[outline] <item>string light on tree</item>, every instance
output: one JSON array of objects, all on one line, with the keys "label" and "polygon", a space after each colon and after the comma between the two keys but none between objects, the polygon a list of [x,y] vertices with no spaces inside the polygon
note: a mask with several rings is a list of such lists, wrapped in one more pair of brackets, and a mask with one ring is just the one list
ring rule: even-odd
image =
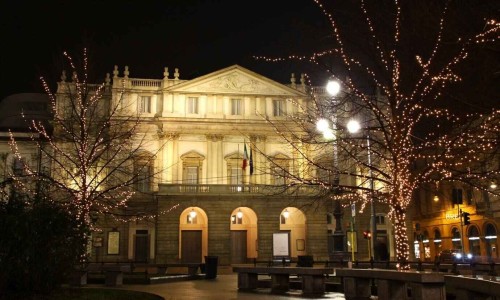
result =
[{"label": "string light on tree", "polygon": [[[344,9],[335,9],[337,5],[350,4],[313,0],[330,24],[330,36],[335,39],[334,47],[305,55],[290,55],[282,57],[256,56],[254,59],[277,63],[285,61],[306,61],[316,66],[325,68],[328,73],[335,74],[339,71],[337,66],[333,68],[329,58],[339,58],[345,73],[358,75],[363,81],[350,77],[341,83],[350,91],[349,99],[355,99],[360,111],[368,111],[373,117],[370,121],[375,129],[372,136],[375,160],[374,177],[380,187],[376,194],[377,201],[388,204],[390,208],[388,215],[393,222],[396,242],[396,256],[400,269],[409,270],[410,250],[407,230],[408,226],[406,211],[411,202],[414,191],[425,184],[448,180],[467,182],[489,193],[493,192],[488,186],[492,178],[500,178],[499,170],[472,171],[473,163],[480,161],[498,149],[500,109],[493,109],[484,115],[472,113],[460,115],[438,105],[428,105],[438,103],[445,97],[443,90],[450,86],[463,84],[465,78],[458,73],[459,65],[471,57],[470,48],[477,49],[477,45],[497,42],[500,25],[497,20],[487,19],[482,31],[467,37],[461,36],[450,50],[449,35],[449,17],[455,7],[448,6],[452,2],[445,2],[436,18],[436,30],[430,43],[418,43],[430,47],[417,53],[411,48],[406,47],[412,37],[406,27],[415,25],[406,23],[410,19],[411,7],[398,1],[393,1],[392,6],[382,7],[364,0],[360,1],[358,9],[352,8],[352,12],[359,12],[360,20],[355,26],[366,35],[352,36],[352,26],[343,18],[337,19],[337,14]],[[316,111],[312,111],[302,119],[302,124],[310,124],[324,113],[317,104],[318,99],[314,98]],[[356,141],[338,141],[346,152],[357,149],[366,151],[366,147]],[[417,138],[416,131],[425,122],[435,123],[435,130],[430,130]],[[362,193],[351,192],[337,197],[349,198],[366,203]],[[364,87],[368,85],[375,86],[380,93],[377,97],[364,93]],[[391,8],[385,15],[394,17],[385,19],[385,23],[380,22],[380,9]],[[327,189],[328,185],[320,182],[297,178],[308,184],[317,184]],[[414,168],[417,162],[429,162],[421,169]],[[308,143],[317,143],[320,150],[323,142],[312,139]],[[374,53],[367,59],[360,53]],[[339,108],[331,106],[325,111],[335,111]],[[361,46],[363,51],[355,51],[355,46]],[[392,36],[382,36],[381,33],[392,33]],[[308,159],[311,164],[317,163],[312,159]],[[302,159],[308,160],[304,153]],[[456,128],[451,131],[444,128]]]}]

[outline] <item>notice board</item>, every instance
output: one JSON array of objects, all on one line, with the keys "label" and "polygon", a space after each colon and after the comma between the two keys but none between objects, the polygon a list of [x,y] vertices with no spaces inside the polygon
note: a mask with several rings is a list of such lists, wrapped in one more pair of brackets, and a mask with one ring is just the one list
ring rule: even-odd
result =
[{"label": "notice board", "polygon": [[289,234],[288,232],[284,233],[280,232],[282,233],[273,233],[273,255],[274,257],[279,256],[290,256],[289,247]]}]

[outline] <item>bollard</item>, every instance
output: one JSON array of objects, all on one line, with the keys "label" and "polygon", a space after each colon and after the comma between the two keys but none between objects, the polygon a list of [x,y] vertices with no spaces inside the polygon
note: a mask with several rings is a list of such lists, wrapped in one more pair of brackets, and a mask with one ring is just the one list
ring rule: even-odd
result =
[{"label": "bollard", "polygon": [[373,269],[374,269],[374,261],[373,257],[370,257],[370,262],[369,260],[370,264],[370,268]]},{"label": "bollard", "polygon": [[422,262],[420,258],[419,258],[417,262],[417,269],[418,271],[422,271],[423,270],[422,266]]}]

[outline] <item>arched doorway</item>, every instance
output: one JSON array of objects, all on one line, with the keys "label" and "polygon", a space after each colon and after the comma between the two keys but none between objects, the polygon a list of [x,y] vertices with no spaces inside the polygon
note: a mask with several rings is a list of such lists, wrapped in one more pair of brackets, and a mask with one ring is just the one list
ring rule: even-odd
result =
[{"label": "arched doorway", "polygon": [[488,222],[485,226],[485,237],[486,249],[486,253],[489,259],[494,259],[498,258],[497,235],[497,231],[494,225]]},{"label": "arched doorway", "polygon": [[377,232],[375,244],[376,254],[376,260],[380,260],[385,261],[391,259],[389,258],[395,256],[393,249],[394,249],[393,244],[393,236],[391,233],[392,224],[390,220],[385,213],[376,213],[376,226]]},{"label": "arched doorway", "polygon": [[434,256],[438,256],[441,252],[442,248],[442,242],[440,230],[436,228],[435,230],[434,228],[434,241],[433,239],[434,247]]},{"label": "arched doorway", "polygon": [[462,250],[461,241],[461,237],[459,229],[457,227],[453,227],[451,231],[452,241],[452,248],[455,249]]},{"label": "arched doorway", "polygon": [[257,243],[258,239],[257,232],[257,216],[253,210],[247,207],[238,207],[231,213],[230,220],[231,242],[231,263],[236,264],[247,263],[249,259],[257,258]]},{"label": "arched doorway", "polygon": [[201,263],[204,256],[206,256],[208,252],[208,221],[206,213],[200,207],[188,207],[180,214],[179,239],[179,245],[180,261],[187,263]]},{"label": "arched doorway", "polygon": [[299,209],[294,207],[287,207],[283,209],[280,215],[280,231],[285,232],[289,232],[290,240],[290,257],[296,258],[300,255],[307,255],[306,246],[307,239],[306,236],[306,217],[304,213]]},{"label": "arched doorway", "polygon": [[472,254],[475,256],[473,257],[480,256],[480,246],[479,231],[476,225],[470,225],[468,229],[469,250],[470,251],[468,252]]},{"label": "arched doorway", "polygon": [[423,248],[424,254],[424,260],[429,261],[431,257],[430,243],[428,231],[426,229],[423,234],[422,241]]}]

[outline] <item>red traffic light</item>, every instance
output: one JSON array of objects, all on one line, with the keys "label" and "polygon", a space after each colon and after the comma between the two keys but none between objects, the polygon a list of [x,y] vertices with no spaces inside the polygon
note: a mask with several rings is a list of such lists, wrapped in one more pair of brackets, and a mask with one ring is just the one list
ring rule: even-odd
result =
[{"label": "red traffic light", "polygon": [[370,239],[371,237],[371,232],[368,230],[363,232],[363,237],[366,239]]}]

